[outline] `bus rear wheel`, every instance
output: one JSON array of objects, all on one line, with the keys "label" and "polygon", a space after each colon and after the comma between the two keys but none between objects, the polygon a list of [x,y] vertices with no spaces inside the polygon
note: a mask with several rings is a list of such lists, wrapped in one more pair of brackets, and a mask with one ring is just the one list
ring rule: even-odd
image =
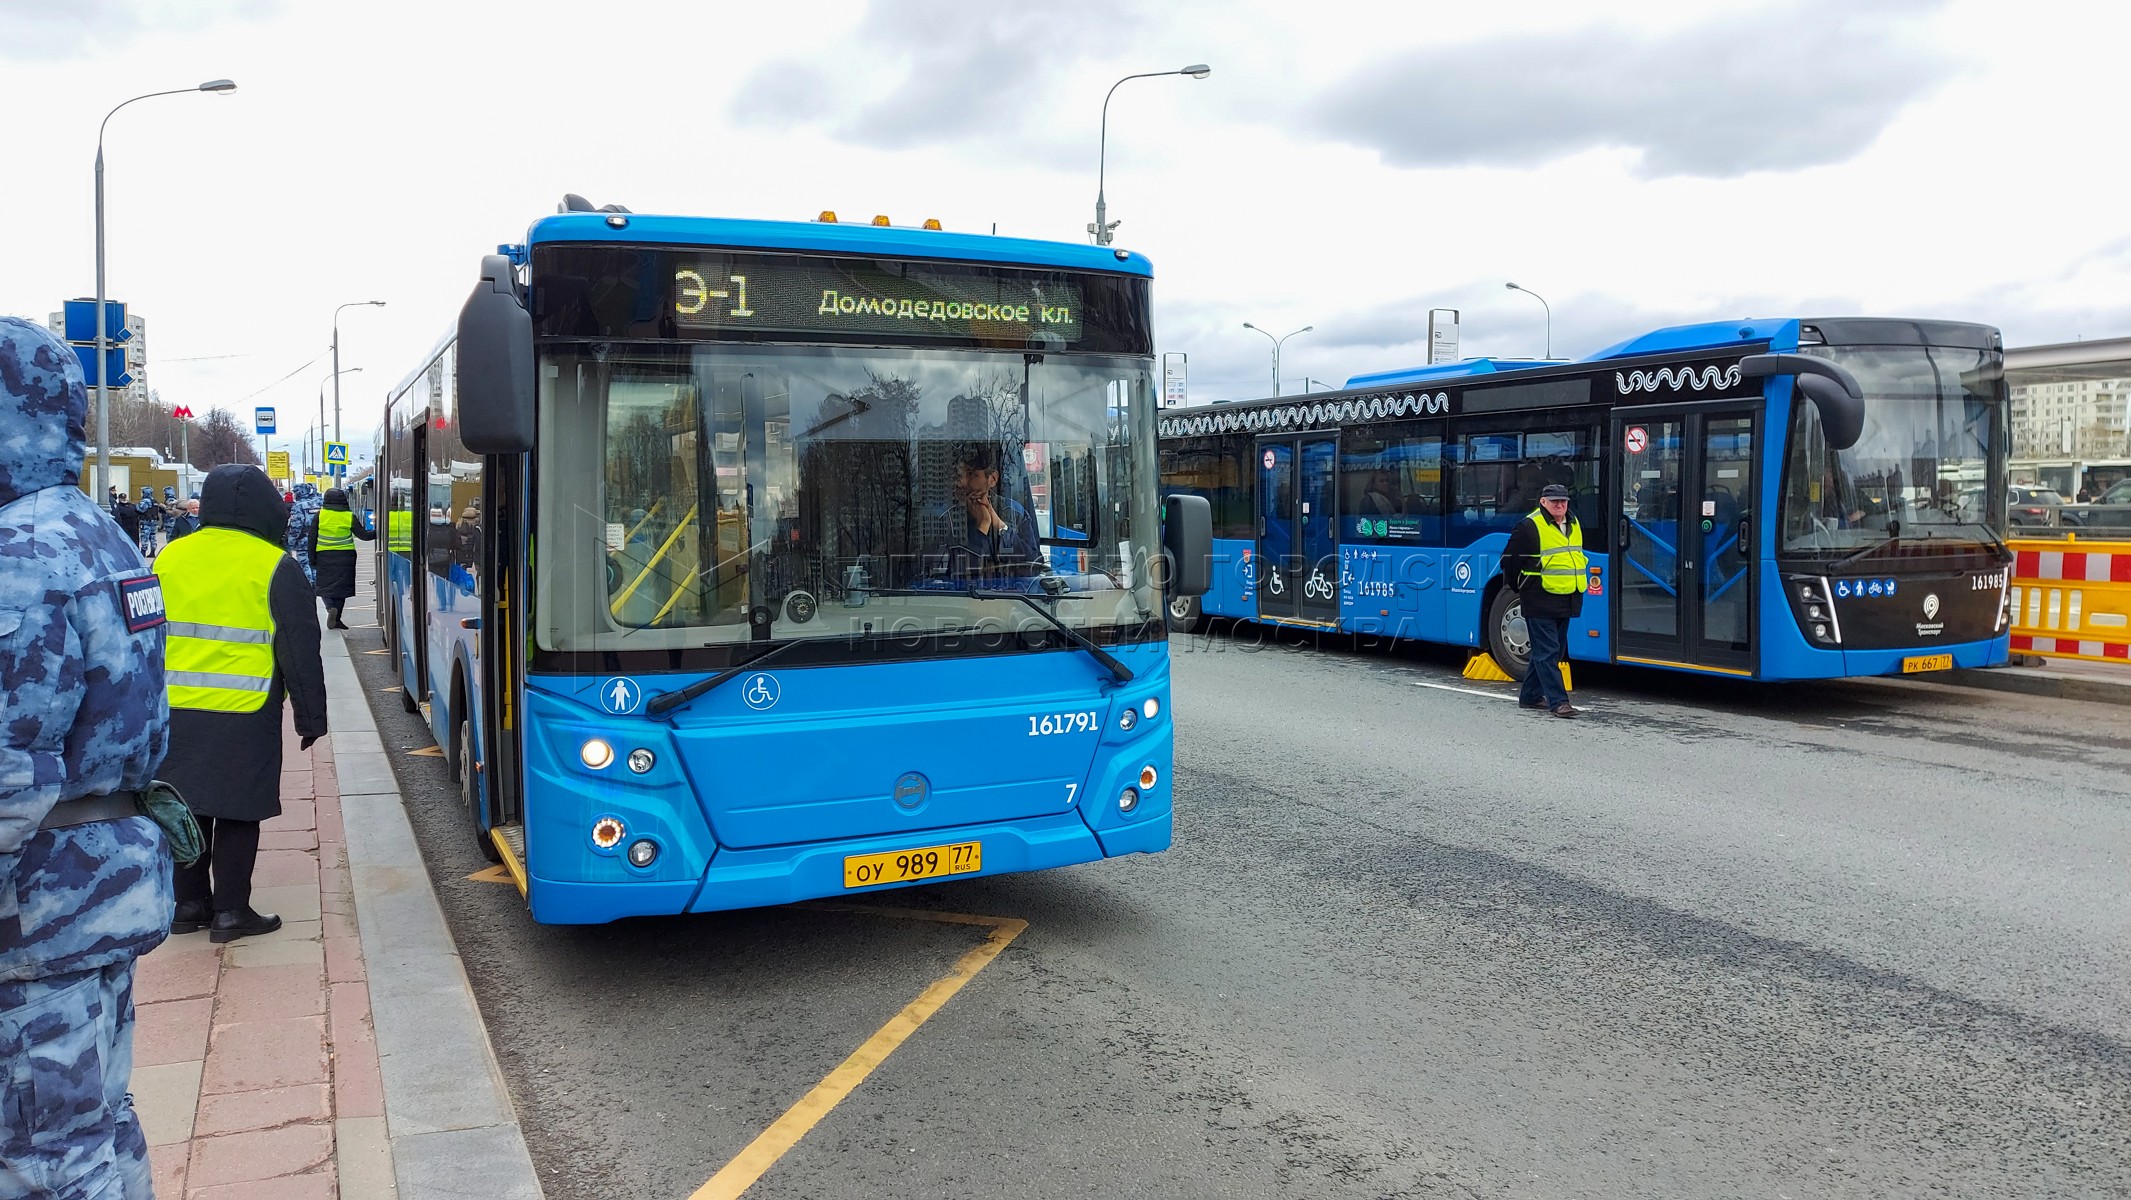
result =
[{"label": "bus rear wheel", "polygon": [[1165,606],[1165,620],[1170,631],[1178,633],[1196,633],[1204,624],[1204,617],[1199,597],[1175,596],[1169,598]]},{"label": "bus rear wheel", "polygon": [[456,739],[460,798],[465,809],[475,845],[486,861],[493,863],[501,863],[501,854],[492,837],[483,827],[480,814],[479,795],[470,720],[462,719],[458,722]]},{"label": "bus rear wheel", "polygon": [[1497,665],[1514,679],[1522,680],[1529,668],[1530,641],[1518,594],[1506,586],[1497,591],[1489,607],[1486,629],[1487,649]]}]

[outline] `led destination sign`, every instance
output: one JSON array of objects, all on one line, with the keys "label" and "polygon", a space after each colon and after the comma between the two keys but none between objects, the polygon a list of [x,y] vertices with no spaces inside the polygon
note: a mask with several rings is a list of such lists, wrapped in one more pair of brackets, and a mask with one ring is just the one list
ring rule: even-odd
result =
[{"label": "led destination sign", "polygon": [[821,333],[1023,341],[1036,337],[1073,346],[1083,335],[1083,297],[1079,285],[1058,277],[944,264],[806,261],[714,256],[673,260],[673,303],[676,323],[683,329],[724,332],[752,330],[780,333]]}]

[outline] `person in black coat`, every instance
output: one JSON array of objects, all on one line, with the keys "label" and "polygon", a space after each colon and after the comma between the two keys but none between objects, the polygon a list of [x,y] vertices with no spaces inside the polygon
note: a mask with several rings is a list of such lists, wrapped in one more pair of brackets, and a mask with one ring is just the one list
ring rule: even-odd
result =
[{"label": "person in black coat", "polygon": [[141,516],[139,510],[126,496],[122,489],[114,486],[110,489],[109,505],[113,518],[132,543],[138,548],[141,530]]},{"label": "person in black coat", "polygon": [[356,593],[356,552],[353,548],[342,550],[321,550],[319,540],[326,512],[348,514],[349,532],[356,540],[375,541],[375,535],[360,518],[352,514],[345,490],[334,488],[325,491],[320,511],[311,517],[307,536],[312,565],[316,578],[316,593],[327,609],[327,628],[346,629],[342,614],[343,605]]},{"label": "person in black coat", "polygon": [[[219,942],[280,928],[280,917],[251,909],[251,876],[257,853],[260,824],[280,814],[284,696],[293,705],[295,729],[305,750],[328,731],[317,605],[312,588],[294,557],[284,553],[274,568],[267,590],[273,625],[273,675],[266,703],[256,712],[237,713],[171,707],[170,746],[159,777],[177,788],[200,821],[209,852],[192,866],[176,868],[174,932],[189,932],[209,923],[211,940]],[[199,515],[203,528],[230,527],[282,546],[287,508],[269,479],[255,467],[230,465],[213,469],[203,485]]]}]

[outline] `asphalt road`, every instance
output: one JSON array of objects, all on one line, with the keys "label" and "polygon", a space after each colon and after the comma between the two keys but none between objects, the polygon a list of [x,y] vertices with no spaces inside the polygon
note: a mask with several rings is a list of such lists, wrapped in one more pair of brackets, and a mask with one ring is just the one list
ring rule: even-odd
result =
[{"label": "asphalt road", "polygon": [[[869,896],[872,904],[1026,919],[1028,929],[756,1182],[749,1197],[2131,1196],[2131,709],[1876,680],[1763,690],[1642,672],[1579,673],[1588,718],[1574,723],[1516,709],[1506,688],[1465,683],[1445,652],[1296,647],[1289,638],[1225,634],[1177,641],[1178,845],[1165,855]],[[984,929],[889,915],[794,908],[580,929],[533,926],[512,887],[485,882],[440,759],[407,755],[398,763],[408,803],[550,1198],[686,1197],[983,937]],[[388,749],[417,750],[429,739],[389,694],[373,630],[350,635]]]}]

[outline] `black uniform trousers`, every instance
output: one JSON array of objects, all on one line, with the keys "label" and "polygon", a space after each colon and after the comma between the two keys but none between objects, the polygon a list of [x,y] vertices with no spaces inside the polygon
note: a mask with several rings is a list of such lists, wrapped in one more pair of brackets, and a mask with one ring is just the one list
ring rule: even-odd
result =
[{"label": "black uniform trousers", "polygon": [[176,903],[209,905],[214,912],[240,912],[250,907],[252,879],[260,838],[261,822],[197,816],[206,852],[191,865],[175,867],[174,886]]}]

